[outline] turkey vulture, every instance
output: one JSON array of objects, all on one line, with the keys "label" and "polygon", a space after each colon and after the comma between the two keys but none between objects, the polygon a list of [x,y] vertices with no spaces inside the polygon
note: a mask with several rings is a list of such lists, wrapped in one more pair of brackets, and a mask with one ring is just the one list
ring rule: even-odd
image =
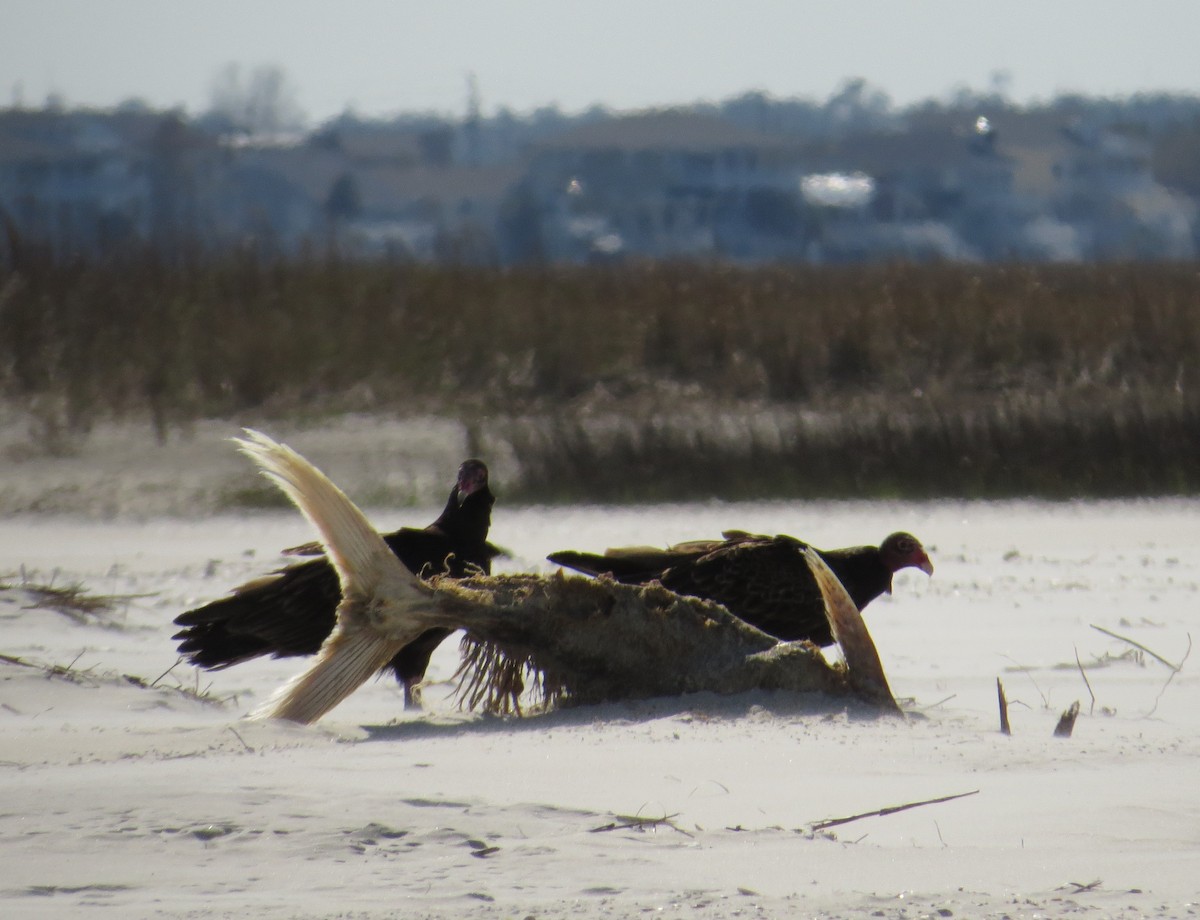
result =
[{"label": "turkey vulture", "polygon": [[[338,575],[323,554],[319,557],[291,565],[235,588],[230,595],[179,615],[173,622],[185,628],[172,637],[179,642],[179,652],[196,666],[217,670],[260,656],[284,657],[314,655],[334,628],[341,592]],[[412,573],[423,576],[445,574],[457,579],[476,573],[490,574],[492,559],[503,552],[487,541],[494,497],[489,488],[487,465],[477,459],[468,459],[459,467],[457,481],[439,518],[423,529],[406,527],[382,536],[388,547]],[[453,631],[447,628],[430,628],[398,651],[387,664],[404,687],[405,706],[420,706],[418,685],[423,678],[433,651]],[[307,544],[283,551],[293,555],[321,555],[320,544]]]},{"label": "turkey vulture", "polygon": [[[715,601],[743,620],[778,639],[788,641],[807,639],[823,647],[834,643],[820,591],[804,554],[807,544],[787,535],[767,536],[727,530],[722,541],[694,541],[660,549],[652,547],[611,548],[601,555],[570,551],[558,551],[546,557],[553,563],[592,575],[605,575],[625,584],[646,584],[656,580],[675,593]],[[893,574],[904,567],[916,567],[932,576],[933,565],[917,537],[899,531],[888,536],[879,546],[862,546],[831,550],[815,550],[841,582],[859,611],[881,594],[891,591]]]}]

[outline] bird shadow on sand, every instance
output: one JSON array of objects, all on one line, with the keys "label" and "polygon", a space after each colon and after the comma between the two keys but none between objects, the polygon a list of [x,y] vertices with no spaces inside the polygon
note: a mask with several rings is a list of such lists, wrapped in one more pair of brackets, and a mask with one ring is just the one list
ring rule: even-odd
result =
[{"label": "bird shadow on sand", "polygon": [[708,722],[734,721],[747,718],[815,718],[832,721],[872,722],[880,719],[879,708],[857,700],[817,693],[755,690],[729,695],[706,692],[678,696],[563,707],[531,714],[502,716],[483,714],[457,721],[438,721],[415,718],[411,720],[379,725],[360,725],[367,736],[363,741],[399,741],[432,738],[449,738],[495,733],[510,733],[581,727],[647,723],[662,719]]}]

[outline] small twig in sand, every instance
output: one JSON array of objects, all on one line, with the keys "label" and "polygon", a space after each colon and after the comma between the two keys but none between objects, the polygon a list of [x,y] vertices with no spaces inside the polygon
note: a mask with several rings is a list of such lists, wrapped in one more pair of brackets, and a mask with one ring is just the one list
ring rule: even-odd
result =
[{"label": "small twig in sand", "polygon": [[254,747],[253,749],[231,725],[228,729],[238,740],[243,746],[248,753],[254,753]]},{"label": "small twig in sand", "polygon": [[151,688],[155,687],[177,667],[181,663],[185,660],[183,657],[179,657],[170,667],[149,684]]},{"label": "small twig in sand", "polygon": [[949,795],[936,798],[898,805],[861,813],[845,817],[824,820],[812,823],[807,827],[811,831],[818,831],[870,817],[885,816],[918,807],[946,802],[978,794],[979,790],[969,792]]},{"label": "small twig in sand", "polygon": [[17,656],[0,653],[0,662],[6,663],[23,667],[38,668],[42,666],[35,665]]},{"label": "small twig in sand", "polygon": [[1102,883],[1102,879],[1096,879],[1088,883],[1081,883],[1073,881],[1068,882],[1068,885],[1072,887],[1075,894],[1093,891],[1097,889]]},{"label": "small twig in sand", "polygon": [[1089,709],[1089,715],[1093,714],[1096,698],[1079,656],[1077,645],[1075,648],[1075,660],[1082,678],[1089,692],[1091,701]]},{"label": "small twig in sand", "polygon": [[1154,714],[1161,699],[1167,688],[1181,669],[1190,655],[1192,648],[1192,640],[1190,634],[1187,634],[1188,642],[1188,647],[1183,657],[1180,662],[1178,669],[1172,670],[1155,699],[1154,705],[1146,715],[1148,717]]},{"label": "small twig in sand", "polygon": [[930,704],[920,707],[920,711],[924,712],[939,707],[948,702],[956,698],[957,694],[950,694],[950,695]]},{"label": "small twig in sand", "polygon": [[[1095,624],[1091,624],[1092,628],[1120,641],[1124,642],[1144,652],[1165,665],[1173,671],[1177,672],[1181,669],[1182,665],[1175,665],[1162,656],[1138,642],[1127,637],[1122,636]],[[1189,648],[1190,646],[1190,635],[1189,637]]]},{"label": "small twig in sand", "polygon": [[1036,690],[1042,698],[1044,708],[1050,708],[1049,701],[1036,682],[1033,678],[1029,667],[1020,664],[1009,656],[1003,656],[1013,663],[1015,669],[1026,675],[1034,686]]},{"label": "small twig in sand", "polygon": [[1000,725],[1000,731],[1006,735],[1011,735],[1011,729],[1008,712],[1008,703],[1002,683],[998,676],[996,682],[998,698]]},{"label": "small twig in sand", "polygon": [[1177,666],[1162,656],[1142,644],[1092,623],[1092,628],[1120,641],[1124,642],[1152,657],[1169,668],[1171,672],[1155,699],[1154,705],[1146,715],[1148,717],[1154,714],[1163,695],[1174,678],[1182,669],[1190,655],[1192,648],[1192,638],[1189,632],[1187,636],[1188,642],[1187,650]]},{"label": "small twig in sand", "polygon": [[1069,738],[1073,731],[1074,725],[1080,709],[1080,705],[1079,701],[1075,701],[1071,705],[1062,715],[1053,732],[1054,737],[1060,737]]},{"label": "small twig in sand", "polygon": [[616,815],[616,821],[590,829],[589,833],[597,833],[628,829],[644,830],[648,828],[654,829],[660,826],[666,826],[690,838],[691,834],[674,824],[674,819],[678,817],[677,813],[656,818],[624,815]]}]

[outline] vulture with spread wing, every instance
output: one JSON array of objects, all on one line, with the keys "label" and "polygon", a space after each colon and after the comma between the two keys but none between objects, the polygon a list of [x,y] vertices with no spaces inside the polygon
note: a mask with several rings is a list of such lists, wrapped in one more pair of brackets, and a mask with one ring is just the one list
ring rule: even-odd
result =
[{"label": "vulture with spread wing", "polygon": [[[283,657],[315,655],[334,628],[341,591],[338,576],[317,543],[286,549],[284,554],[319,557],[291,565],[235,588],[230,595],[179,615],[174,622],[184,628],[175,635],[180,653],[194,665],[207,669],[220,669],[261,656]],[[495,499],[489,487],[488,467],[477,458],[463,461],[441,516],[425,528],[404,528],[381,536],[386,545],[412,573],[423,576],[444,575],[454,578],[490,573],[492,559],[502,551],[488,542],[491,511]],[[433,651],[453,630],[432,627],[399,650],[386,664],[403,686],[406,706],[420,706],[419,688]]]}]

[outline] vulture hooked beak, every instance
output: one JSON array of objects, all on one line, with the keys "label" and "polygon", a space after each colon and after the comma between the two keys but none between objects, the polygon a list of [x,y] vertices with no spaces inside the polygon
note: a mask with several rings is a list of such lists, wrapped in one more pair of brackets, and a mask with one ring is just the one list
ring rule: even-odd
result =
[{"label": "vulture hooked beak", "polygon": [[[934,570],[933,563],[923,549],[917,552],[907,566],[917,568],[932,577]],[[892,594],[892,586],[890,578],[887,589],[888,594]]]}]

